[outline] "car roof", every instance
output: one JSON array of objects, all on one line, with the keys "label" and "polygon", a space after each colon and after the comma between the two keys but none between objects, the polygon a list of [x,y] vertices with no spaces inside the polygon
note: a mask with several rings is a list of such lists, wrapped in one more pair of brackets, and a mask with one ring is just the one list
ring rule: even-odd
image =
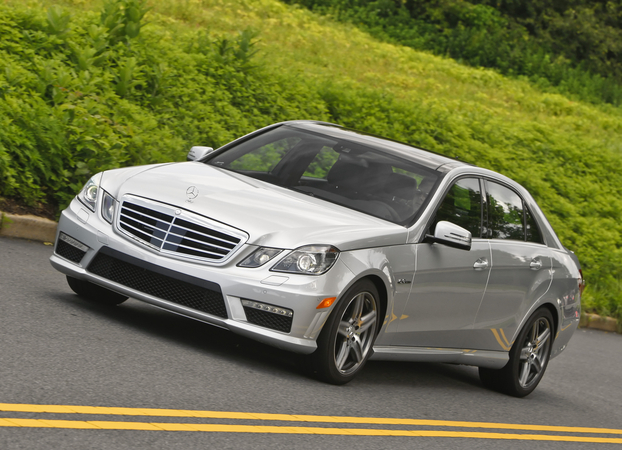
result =
[{"label": "car roof", "polygon": [[443,172],[447,172],[452,169],[462,166],[470,166],[470,164],[427,150],[422,149],[403,143],[327,122],[309,121],[291,121],[289,122],[283,122],[282,125],[313,132],[333,138],[341,139],[369,147],[409,160],[416,162],[423,166]]}]

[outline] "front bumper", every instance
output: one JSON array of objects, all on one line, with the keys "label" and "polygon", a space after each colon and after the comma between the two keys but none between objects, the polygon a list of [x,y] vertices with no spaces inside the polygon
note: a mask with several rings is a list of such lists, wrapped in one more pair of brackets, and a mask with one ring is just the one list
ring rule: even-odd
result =
[{"label": "front bumper", "polygon": [[[50,259],[52,266],[66,275],[91,282],[152,305],[223,328],[273,346],[304,354],[312,353],[317,347],[316,339],[332,308],[315,309],[325,297],[337,297],[353,279],[353,274],[339,260],[327,274],[317,277],[269,272],[267,267],[249,269],[235,266],[255,248],[248,245],[241,249],[224,265],[216,266],[164,256],[158,252],[120,235],[96,213],[91,212],[75,199],[62,214],[58,225],[55,252]],[[273,326],[257,319],[257,315],[270,318],[270,312],[249,310],[244,300],[273,306],[280,310],[292,310],[290,332],[275,331]],[[206,291],[208,296],[219,297],[218,301],[203,303],[200,298]],[[194,296],[197,289],[202,291]]]}]

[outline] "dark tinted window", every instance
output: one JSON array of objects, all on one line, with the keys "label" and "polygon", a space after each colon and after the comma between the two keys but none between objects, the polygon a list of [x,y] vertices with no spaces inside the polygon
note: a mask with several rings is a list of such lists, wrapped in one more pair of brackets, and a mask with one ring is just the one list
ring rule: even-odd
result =
[{"label": "dark tinted window", "polygon": [[525,207],[524,213],[525,211],[526,235],[526,240],[530,242],[539,243],[543,243],[542,235],[536,222],[532,215],[530,214],[529,210]]},{"label": "dark tinted window", "polygon": [[492,238],[499,239],[525,240],[524,220],[523,203],[521,198],[512,190],[496,183],[487,181],[488,201],[488,213],[489,227]]},{"label": "dark tinted window", "polygon": [[265,132],[215,154],[204,163],[271,183],[400,224],[408,225],[421,210],[442,174],[384,149],[371,146],[381,140],[370,141],[368,146],[361,142],[352,142],[338,137],[322,135],[316,132],[307,132],[292,127],[282,126]]},{"label": "dark tinted window", "polygon": [[473,237],[481,237],[481,224],[482,200],[479,180],[474,178],[465,178],[456,181],[449,191],[441,204],[436,216],[435,224],[441,221],[447,221],[460,226],[470,231]]}]

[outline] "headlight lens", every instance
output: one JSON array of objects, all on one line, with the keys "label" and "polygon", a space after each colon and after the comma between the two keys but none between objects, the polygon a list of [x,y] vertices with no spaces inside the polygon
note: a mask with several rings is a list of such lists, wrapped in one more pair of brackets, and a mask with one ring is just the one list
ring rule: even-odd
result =
[{"label": "headlight lens", "polygon": [[334,265],[340,253],[338,249],[332,246],[324,245],[312,245],[298,248],[284,258],[271,269],[272,271],[313,275],[320,275],[328,271]]},{"label": "headlight lens", "polygon": [[108,193],[102,189],[103,194],[101,212],[103,217],[108,223],[112,223],[114,215],[115,205],[115,201],[113,197]]},{"label": "headlight lens", "polygon": [[251,268],[260,267],[268,262],[277,255],[282,252],[282,249],[261,247],[258,249],[237,265],[240,267],[244,267]]},{"label": "headlight lens", "polygon": [[86,206],[92,211],[95,212],[96,204],[99,191],[99,186],[101,179],[102,173],[98,173],[91,178],[85,185],[81,191],[78,195],[78,199]]}]

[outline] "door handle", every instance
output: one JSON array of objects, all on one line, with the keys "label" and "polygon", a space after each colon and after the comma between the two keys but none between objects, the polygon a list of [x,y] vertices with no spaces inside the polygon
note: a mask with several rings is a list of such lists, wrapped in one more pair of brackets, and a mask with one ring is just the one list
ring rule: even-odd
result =
[{"label": "door handle", "polygon": [[488,267],[490,265],[489,264],[486,258],[478,258],[480,259],[476,260],[473,266],[474,269],[478,271],[480,271]]},{"label": "door handle", "polygon": [[533,258],[530,264],[530,268],[533,270],[540,270],[542,267],[542,261],[539,259]]}]

